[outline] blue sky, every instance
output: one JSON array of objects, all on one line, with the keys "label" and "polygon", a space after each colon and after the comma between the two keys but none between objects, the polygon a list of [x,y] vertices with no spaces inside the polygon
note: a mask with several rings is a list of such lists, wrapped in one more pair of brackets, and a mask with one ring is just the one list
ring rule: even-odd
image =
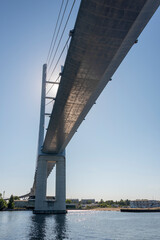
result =
[{"label": "blue sky", "polygon": [[[134,45],[97,101],[67,147],[67,198],[77,198],[115,199],[134,199],[139,198],[160,199],[160,103],[160,46],[160,10],[159,8],[140,36],[138,43]],[[0,19],[1,42],[0,47],[1,85],[0,103],[1,101],[0,138],[1,153],[0,158],[0,192],[5,191],[5,196],[26,194],[32,185],[34,176],[37,148],[39,120],[42,66],[46,60],[61,1],[23,0],[7,0],[1,2]],[[73,28],[79,4],[78,0],[65,33],[65,37],[62,43],[61,49],[67,38],[69,30]],[[48,180],[48,195],[54,194],[54,170]],[[60,65],[52,78],[53,81],[60,70]],[[68,12],[73,1],[69,0]],[[64,62],[65,53],[60,63]]]}]

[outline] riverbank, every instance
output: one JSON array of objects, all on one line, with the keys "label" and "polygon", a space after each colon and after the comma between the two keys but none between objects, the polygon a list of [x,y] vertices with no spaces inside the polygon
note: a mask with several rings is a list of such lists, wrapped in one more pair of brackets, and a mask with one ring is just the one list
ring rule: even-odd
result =
[{"label": "riverbank", "polygon": [[[89,211],[87,210],[92,211],[120,211],[120,208],[116,207],[118,208],[100,208],[96,207],[98,208],[86,209],[66,209],[70,211],[70,210],[77,211],[84,211],[86,210]],[[5,209],[1,211],[32,211],[33,209],[18,208],[16,209]]]},{"label": "riverbank", "polygon": [[119,207],[115,208],[102,208],[98,207],[100,208],[89,209],[92,211],[120,211],[120,208]]},{"label": "riverbank", "polygon": [[0,211],[0,212],[9,211],[32,211],[33,209],[19,208],[16,208],[12,209],[4,209]]},{"label": "riverbank", "polygon": [[[87,211],[85,210],[90,211],[114,211],[119,212],[117,211],[122,212],[160,212],[160,207],[158,208],[118,208],[120,207],[114,208],[104,208],[96,207],[98,208],[86,209],[68,209],[69,212],[71,210],[76,212],[77,211]],[[16,208],[18,209],[6,209],[2,210],[2,212],[5,211],[33,211],[33,209],[29,209],[21,208],[22,209],[18,208],[20,209]]]}]

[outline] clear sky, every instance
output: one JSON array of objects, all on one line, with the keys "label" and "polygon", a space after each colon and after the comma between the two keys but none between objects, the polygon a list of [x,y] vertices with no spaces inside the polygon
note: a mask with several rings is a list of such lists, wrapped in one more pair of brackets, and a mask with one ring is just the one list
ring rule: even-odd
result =
[{"label": "clear sky", "polygon": [[[67,147],[67,198],[76,198],[115,199],[135,199],[139,198],[160,199],[160,26],[160,10],[159,8],[140,36],[138,43],[134,45],[97,101]],[[1,88],[0,100],[1,106],[0,129],[0,192],[5,191],[5,196],[25,194],[29,191],[33,183],[37,150],[40,104],[42,66],[46,60],[61,1],[51,0],[1,0],[0,17],[0,44]],[[67,38],[69,30],[73,28],[80,0],[77,1],[67,28],[60,50]],[[54,194],[54,170],[48,180],[48,195]],[[60,64],[52,78],[53,81],[60,70]],[[65,20],[73,1],[70,0]],[[65,53],[60,62],[61,65],[64,61]]]}]

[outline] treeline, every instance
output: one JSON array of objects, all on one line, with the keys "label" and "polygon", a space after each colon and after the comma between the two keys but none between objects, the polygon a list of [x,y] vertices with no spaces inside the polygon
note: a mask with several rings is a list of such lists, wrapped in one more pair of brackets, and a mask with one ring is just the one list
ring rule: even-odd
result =
[{"label": "treeline", "polygon": [[0,192],[0,211],[7,209],[14,209],[15,205],[14,207],[14,200],[19,200],[19,197],[11,195],[9,201],[8,202],[6,201],[2,198],[2,194]]},{"label": "treeline", "polygon": [[128,207],[130,204],[130,200],[126,199],[128,200],[122,200],[122,199],[119,201],[115,201],[111,200],[103,201],[103,199],[101,199],[100,202],[98,202],[99,207],[104,208],[109,207],[107,208],[118,207]]},{"label": "treeline", "polygon": [[[102,199],[99,201],[94,202],[96,203],[91,202],[90,200],[86,201],[86,204],[82,204],[82,202],[80,201],[75,203],[76,204],[76,208],[79,209],[93,209],[98,207],[101,208],[117,208],[128,207],[130,204],[130,200],[126,199],[126,200],[121,199],[120,201],[116,201],[110,200],[105,201]],[[71,203],[75,204],[74,203],[72,200],[73,199],[67,199],[66,202],[68,204],[73,204]]]}]

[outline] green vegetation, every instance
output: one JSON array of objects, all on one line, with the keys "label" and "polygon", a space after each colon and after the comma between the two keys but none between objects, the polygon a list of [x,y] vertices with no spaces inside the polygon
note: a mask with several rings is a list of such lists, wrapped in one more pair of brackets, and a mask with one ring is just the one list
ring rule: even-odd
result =
[{"label": "green vegetation", "polygon": [[92,202],[93,201],[89,200],[88,199],[87,204],[91,204]]},{"label": "green vegetation", "polygon": [[131,202],[127,199],[128,200],[122,200],[122,199],[119,201],[108,200],[104,202],[102,198],[101,201],[97,204],[99,204],[99,207],[104,208],[108,208],[106,207],[111,208],[116,207],[114,208],[119,207],[128,207],[130,203]]},{"label": "green vegetation", "polygon": [[66,204],[71,204],[72,202],[70,199],[66,199]]},{"label": "green vegetation", "polygon": [[2,198],[2,194],[0,192],[0,211],[1,211],[6,208],[7,208],[7,204],[5,200]]},{"label": "green vegetation", "polygon": [[13,196],[14,200],[19,200],[21,199],[17,196]]},{"label": "green vegetation", "polygon": [[[128,199],[126,200],[115,201],[111,200],[104,201],[102,198],[99,202],[95,202],[95,204],[93,204],[91,200],[89,200],[85,203],[87,204],[82,204],[81,200],[80,202],[76,204],[76,209],[86,209],[103,208],[118,208],[129,207],[130,203],[130,201]],[[68,204],[72,203],[71,199],[67,199],[66,202]]]},{"label": "green vegetation", "polygon": [[1,211],[6,208],[7,208],[7,204],[5,200],[2,198],[0,198],[0,211]]},{"label": "green vegetation", "polygon": [[17,196],[15,196],[11,195],[9,200],[8,203],[2,198],[2,194],[0,192],[0,211],[10,209],[14,209],[15,207],[14,202],[15,200],[19,200],[21,199]]},{"label": "green vegetation", "polygon": [[14,209],[14,198],[12,194],[11,196],[8,203],[8,209]]}]

